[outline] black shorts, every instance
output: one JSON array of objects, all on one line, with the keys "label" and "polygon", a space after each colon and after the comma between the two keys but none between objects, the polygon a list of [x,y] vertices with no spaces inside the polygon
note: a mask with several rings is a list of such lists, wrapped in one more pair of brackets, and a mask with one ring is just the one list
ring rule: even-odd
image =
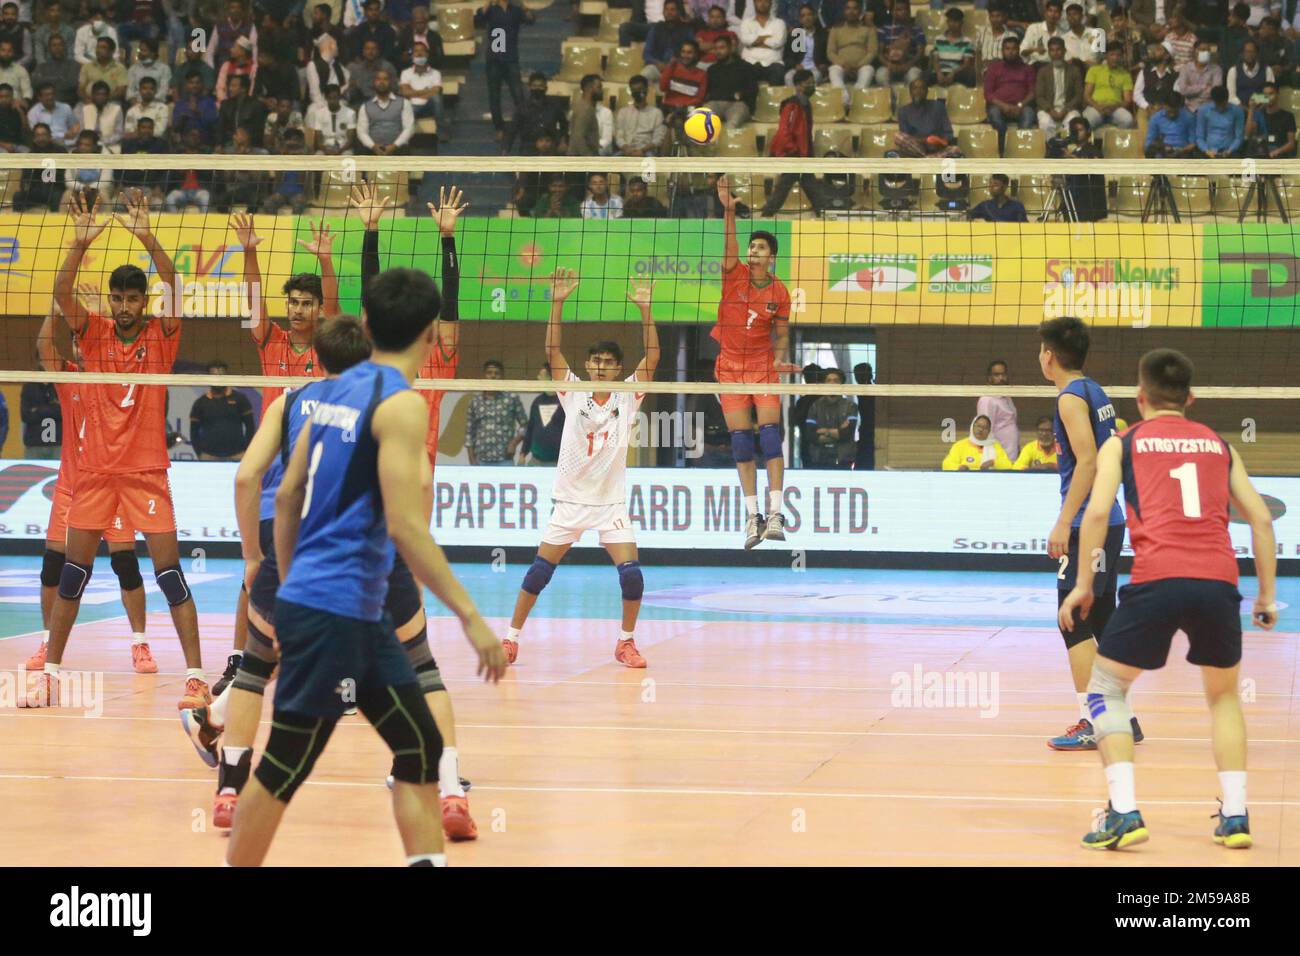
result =
[{"label": "black shorts", "polygon": [[274,620],[280,651],[279,675],[274,698],[275,710],[329,719],[341,718],[345,711],[386,688],[418,683],[417,677],[398,640],[387,612],[379,622],[354,619],[280,600],[275,607]]},{"label": "black shorts", "polygon": [[273,519],[263,519],[258,526],[263,558],[249,593],[249,602],[265,620],[272,620],[280,581],[274,546]]},{"label": "black shorts", "polygon": [[1165,666],[1174,633],[1182,629],[1188,636],[1190,647],[1186,660],[1192,664],[1224,668],[1238,665],[1242,655],[1241,596],[1235,586],[1221,581],[1185,578],[1173,578],[1126,586],[1119,591],[1119,604],[1099,639],[1098,655],[1148,671]]},{"label": "black shorts", "polygon": [[388,581],[388,589],[384,609],[396,626],[400,627],[413,619],[423,608],[423,589],[415,579],[404,559],[398,553],[395,557]]},{"label": "black shorts", "polygon": [[[1104,548],[1104,562],[1096,571],[1093,582],[1093,594],[1097,596],[1108,594],[1114,595],[1117,589],[1117,568],[1123,545],[1125,530],[1124,525],[1113,525],[1108,527]],[[1072,590],[1076,583],[1079,554],[1079,528],[1071,528],[1066,562],[1058,571],[1058,591],[1068,592]]]}]

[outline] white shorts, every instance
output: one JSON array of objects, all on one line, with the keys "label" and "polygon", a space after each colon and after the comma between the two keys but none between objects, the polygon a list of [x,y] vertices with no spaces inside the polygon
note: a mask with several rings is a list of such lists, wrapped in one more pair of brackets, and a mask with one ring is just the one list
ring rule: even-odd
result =
[{"label": "white shorts", "polygon": [[587,530],[598,531],[600,544],[635,543],[634,533],[624,503],[609,505],[585,505],[566,502],[555,502],[550,521],[542,538],[544,544],[572,544],[578,541]]}]

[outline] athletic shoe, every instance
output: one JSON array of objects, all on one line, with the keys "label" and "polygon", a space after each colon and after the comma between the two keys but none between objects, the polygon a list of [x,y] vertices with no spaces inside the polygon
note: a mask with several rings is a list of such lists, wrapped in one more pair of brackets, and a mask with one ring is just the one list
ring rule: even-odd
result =
[{"label": "athletic shoe", "polygon": [[762,540],[766,540],[785,541],[784,516],[777,513],[768,516],[762,532]]},{"label": "athletic shoe", "polygon": [[1062,751],[1083,751],[1096,749],[1096,737],[1094,729],[1090,721],[1086,719],[1082,719],[1075,724],[1068,728],[1063,735],[1050,739],[1047,744],[1052,749]]},{"label": "athletic shoe", "polygon": [[1139,811],[1120,813],[1114,811],[1108,803],[1106,816],[1100,828],[1085,835],[1082,840],[1082,847],[1093,849],[1106,849],[1117,850],[1145,842],[1150,838]]},{"label": "athletic shoe", "polygon": [[646,660],[639,652],[632,639],[618,641],[615,652],[615,660],[630,668],[645,668],[647,664]]},{"label": "athletic shoe", "polygon": [[343,713],[344,716],[354,716],[358,713],[358,709],[355,705],[346,709]]},{"label": "athletic shoe", "polygon": [[441,799],[442,823],[445,836],[450,840],[456,842],[475,840],[479,834],[469,811],[466,797],[446,797]]},{"label": "athletic shoe", "polygon": [[23,705],[30,708],[55,707],[59,706],[58,694],[59,684],[57,680],[51,680],[52,674],[42,673],[36,676],[34,684],[30,682],[24,690]]},{"label": "athletic shoe", "polygon": [[242,653],[234,653],[229,656],[226,667],[221,677],[213,687],[212,692],[213,697],[219,697],[222,693],[235,677],[242,661]]},{"label": "athletic shoe", "polygon": [[38,650],[28,659],[25,665],[25,669],[29,671],[38,671],[42,670],[47,660],[48,642],[43,641],[39,646]]},{"label": "athletic shoe", "polygon": [[1131,729],[1135,744],[1143,741],[1145,736],[1135,716],[1131,720]]},{"label": "athletic shoe", "polygon": [[213,820],[214,826],[220,829],[232,829],[238,795],[233,793],[218,793],[214,799]]},{"label": "athletic shoe", "polygon": [[508,639],[502,639],[502,644],[508,664],[514,664],[517,658],[519,647],[518,642]]},{"label": "athletic shoe", "polygon": [[763,517],[757,514],[752,514],[748,516],[745,533],[745,540],[744,549],[749,550],[756,546],[763,539],[762,528],[764,521]]},{"label": "athletic shoe", "polygon": [[202,680],[198,678],[190,678],[186,681],[184,694],[177,704],[178,710],[195,709],[212,704],[212,697],[208,685]]},{"label": "athletic shoe", "polygon": [[198,708],[181,710],[179,715],[183,727],[200,758],[207,766],[214,768],[218,766],[217,740],[222,730],[211,722],[207,706]]},{"label": "athletic shoe", "polygon": [[1224,816],[1220,805],[1220,811],[1214,815],[1219,821],[1215,828],[1213,838],[1215,843],[1232,849],[1243,849],[1251,847],[1253,843],[1249,828],[1249,818],[1248,813],[1232,816]]},{"label": "athletic shoe", "polygon": [[152,656],[148,642],[147,643],[132,644],[131,650],[133,667],[135,672],[143,674],[156,674],[158,669],[157,665]]}]

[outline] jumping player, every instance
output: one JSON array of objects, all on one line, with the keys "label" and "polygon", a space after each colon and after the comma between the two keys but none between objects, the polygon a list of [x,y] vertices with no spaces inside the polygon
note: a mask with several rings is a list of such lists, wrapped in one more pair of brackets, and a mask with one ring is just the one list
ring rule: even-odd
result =
[{"label": "jumping player", "polygon": [[373,724],[394,754],[393,807],[409,865],[445,866],[436,785],[442,742],[414,671],[383,608],[395,546],[417,577],[459,617],[487,679],[496,681],[506,666],[503,651],[432,539],[421,511],[405,506],[422,495],[428,408],[410,387],[432,344],[440,297],[434,280],[414,270],[396,269],[375,278],[362,299],[374,349],[373,358],[311,389],[316,403],[295,445],[276,496],[274,547],[282,583],[275,600],[274,623],[281,654],[271,733],[263,756],[238,806],[226,861],[232,865],[260,865],[291,797],[311,772],[340,715],[353,704]]},{"label": "jumping player", "polygon": [[[1067,649],[1080,717],[1063,735],[1048,740],[1048,746],[1057,750],[1095,750],[1096,738],[1087,703],[1087,688],[1097,647],[1096,638],[1102,633],[1116,605],[1117,567],[1124,540],[1124,516],[1113,493],[1108,500],[1108,524],[1104,542],[1097,549],[1079,550],[1079,529],[1096,472],[1097,451],[1115,432],[1115,409],[1101,386],[1082,371],[1090,345],[1089,329],[1081,319],[1063,316],[1040,323],[1040,367],[1043,375],[1059,389],[1053,427],[1056,441],[1062,505],[1048,540],[1049,556],[1057,561],[1058,609],[1074,585],[1082,562],[1095,570],[1089,577],[1098,600],[1093,602],[1086,618],[1080,619],[1072,629],[1060,629]],[[1144,737],[1135,717],[1131,728],[1136,741]]]},{"label": "jumping player", "polygon": [[[60,402],[63,444],[48,525],[46,547],[41,569],[41,608],[43,625],[47,630],[40,647],[26,662],[26,670],[43,670],[47,657],[50,616],[66,557],[67,517],[73,497],[85,427],[85,418],[78,384],[56,383],[55,388]],[[157,667],[145,637],[146,605],[143,583],[135,550],[135,532],[117,518],[105,531],[111,566],[119,581],[121,598],[133,635],[131,651],[133,668],[137,673],[157,673]],[[53,304],[38,333],[37,348],[41,366],[49,372],[80,372],[80,356],[75,338],[72,343],[73,361],[63,361],[54,342],[54,321],[61,313]]]},{"label": "jumping player", "polygon": [[[789,361],[788,323],[791,306],[789,292],[772,270],[778,249],[776,237],[770,232],[758,230],[751,232],[746,262],[740,262],[736,226],[737,197],[730,192],[726,175],[717,179],[718,197],[724,211],[725,239],[721,298],[717,322],[710,335],[721,344],[715,367],[715,379],[720,383],[777,384],[780,374],[801,371]],[[785,540],[784,519],[782,512],[784,469],[780,396],[773,394],[722,394],[719,398],[732,440],[732,451],[744,495],[747,517],[744,548],[751,549],[763,540]],[[758,414],[758,444],[765,461],[768,480],[768,496],[766,516],[759,510],[753,427],[753,414]]]},{"label": "jumping player", "polygon": [[[1276,626],[1276,547],[1270,511],[1252,485],[1239,454],[1211,429],[1184,416],[1192,401],[1193,364],[1181,353],[1167,348],[1148,352],[1140,361],[1137,400],[1143,420],[1103,445],[1080,533],[1082,549],[1100,547],[1107,532],[1110,500],[1123,482],[1129,530],[1135,555],[1130,583],[1120,591],[1120,603],[1101,637],[1088,688],[1088,703],[1095,728],[1111,801],[1103,824],[1083,838],[1083,846],[1095,849],[1119,849],[1146,841],[1149,835],[1136,803],[1131,713],[1126,700],[1129,688],[1143,671],[1164,667],[1175,631],[1185,631],[1190,646],[1187,661],[1200,667],[1212,721],[1212,742],[1222,795],[1213,841],[1230,848],[1248,848],[1252,843],[1247,809],[1246,732],[1238,691],[1242,641],[1237,563],[1229,532],[1229,503],[1250,523],[1258,587],[1251,619],[1265,631]],[[1076,611],[1086,617],[1095,597],[1092,566],[1084,564],[1058,613],[1063,631],[1077,627]]]},{"label": "jumping player", "polygon": [[[118,523],[143,533],[155,571],[156,582],[168,602],[187,665],[185,691],[177,707],[196,707],[211,701],[201,665],[197,611],[181,568],[172,500],[167,471],[170,466],[165,440],[165,386],[97,384],[80,389],[86,425],[74,498],[69,509],[66,557],[50,619],[50,641],[39,703],[49,703],[65,647],[104,532]],[[148,317],[149,292],[147,275],[133,264],[114,268],[108,283],[112,318],[87,311],[75,295],[76,277],[88,249],[108,225],[80,195],[71,202],[73,242],[54,280],[55,297],[83,355],[85,371],[133,374],[169,373],[179,348],[181,322],[177,312],[175,267],[151,231],[147,199],[136,189],[125,195],[126,213],[113,218],[147,250],[163,289],[164,315]]]},{"label": "jumping player", "polygon": [[[633,421],[645,393],[560,390],[556,392],[566,416],[553,487],[553,512],[532,565],[525,574],[504,646],[509,663],[517,659],[520,635],[526,619],[569,548],[589,530],[595,531],[618,571],[623,601],[621,631],[614,658],[629,668],[644,668],[647,662],[635,646],[634,633],[644,587],[633,530],[626,509],[626,462]],[[582,381],[571,371],[562,351],[561,318],[565,301],[579,284],[574,271],[558,269],[552,277],[551,294],[552,303],[546,336],[547,359],[553,380],[571,383]],[[652,381],[659,358],[658,332],[651,316],[652,286],[640,284],[627,294],[642,316],[644,357],[627,382]],[[616,341],[599,341],[589,346],[585,367],[593,384],[620,380],[623,372],[623,351]]]}]

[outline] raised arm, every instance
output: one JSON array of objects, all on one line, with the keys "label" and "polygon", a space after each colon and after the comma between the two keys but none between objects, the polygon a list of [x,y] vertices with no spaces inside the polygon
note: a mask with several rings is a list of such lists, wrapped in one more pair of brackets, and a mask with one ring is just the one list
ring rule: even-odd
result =
[{"label": "raised arm", "polygon": [[728,178],[724,174],[717,179],[718,197],[724,211],[724,240],[723,273],[727,273],[739,263],[739,251],[736,227],[736,206],[738,199],[730,190]]},{"label": "raised arm", "polygon": [[627,297],[640,311],[642,321],[644,357],[635,370],[635,379],[640,382],[653,380],[660,356],[660,349],[657,328],[652,318],[652,305],[653,283],[643,282],[636,285],[628,292]]},{"label": "raised arm", "polygon": [[115,214],[114,219],[137,239],[143,245],[153,264],[158,280],[164,287],[163,301],[170,304],[159,317],[164,334],[171,335],[180,327],[182,311],[175,266],[171,256],[165,251],[152,231],[148,199],[141,189],[130,189],[124,194],[125,214]]},{"label": "raised arm", "polygon": [[341,314],[339,299],[339,284],[332,257],[332,248],[335,236],[323,218],[314,223],[308,222],[311,233],[311,240],[299,240],[298,245],[315,256],[319,264],[322,283],[323,299],[323,316],[329,318]]},{"label": "raised arm", "polygon": [[[1094,556],[1103,555],[1110,510],[1122,480],[1122,440],[1113,435],[1095,455],[1095,478],[1085,484],[1079,480],[1078,464],[1071,490],[1078,484],[1084,488],[1084,494],[1092,493],[1079,530],[1079,547],[1075,586],[1061,606],[1058,618],[1061,627],[1070,632],[1074,626],[1073,610],[1077,607],[1082,618],[1086,618],[1093,602],[1093,583],[1096,571]],[[1111,574],[1116,569],[1107,569]]]},{"label": "raised arm", "polygon": [[[1097,467],[1097,450],[1088,403],[1079,395],[1067,394],[1058,397],[1058,410],[1076,460],[1070,487],[1064,498],[1057,521],[1049,536],[1049,555],[1057,560],[1067,553],[1070,530],[1074,517],[1082,506],[1092,487]],[[1105,505],[1109,514],[1110,501]]]},{"label": "raised arm", "polygon": [[1276,545],[1272,516],[1267,505],[1253,486],[1238,452],[1230,448],[1232,459],[1229,488],[1231,502],[1250,524],[1252,535],[1252,549],[1257,580],[1257,592],[1252,613],[1254,624],[1266,630],[1272,629],[1277,622],[1276,587]]},{"label": "raised arm", "polygon": [[363,223],[364,229],[361,262],[362,299],[371,282],[380,272],[378,225],[389,204],[389,198],[381,194],[376,185],[372,183],[363,183],[353,187],[350,197],[350,205]]},{"label": "raised arm", "polygon": [[270,321],[263,292],[262,277],[257,247],[263,240],[255,233],[253,217],[249,214],[234,214],[230,220],[230,226],[242,248],[244,256],[244,281],[249,290],[252,313],[249,328],[256,345],[260,348],[265,342],[270,331]]},{"label": "raised arm", "polygon": [[107,220],[98,221],[94,212],[98,206],[98,200],[93,207],[87,207],[83,194],[75,193],[71,201],[73,236],[68,252],[55,277],[54,284],[54,295],[55,303],[73,333],[79,334],[85,327],[90,315],[76,295],[76,278],[86,251],[107,226]]},{"label": "raised arm", "polygon": [[547,361],[551,369],[552,380],[561,381],[568,380],[569,366],[563,355],[562,346],[561,320],[565,301],[578,285],[578,275],[572,270],[560,268],[553,273],[551,284],[551,308],[546,333],[546,343]]},{"label": "raised arm", "polygon": [[458,308],[459,282],[459,262],[455,242],[455,227],[459,216],[467,207],[469,203],[462,202],[463,192],[453,185],[448,191],[440,187],[438,204],[429,203],[428,208],[438,225],[441,238],[442,264],[442,304],[438,327],[439,344],[445,357],[450,357],[457,351],[459,339]]}]

